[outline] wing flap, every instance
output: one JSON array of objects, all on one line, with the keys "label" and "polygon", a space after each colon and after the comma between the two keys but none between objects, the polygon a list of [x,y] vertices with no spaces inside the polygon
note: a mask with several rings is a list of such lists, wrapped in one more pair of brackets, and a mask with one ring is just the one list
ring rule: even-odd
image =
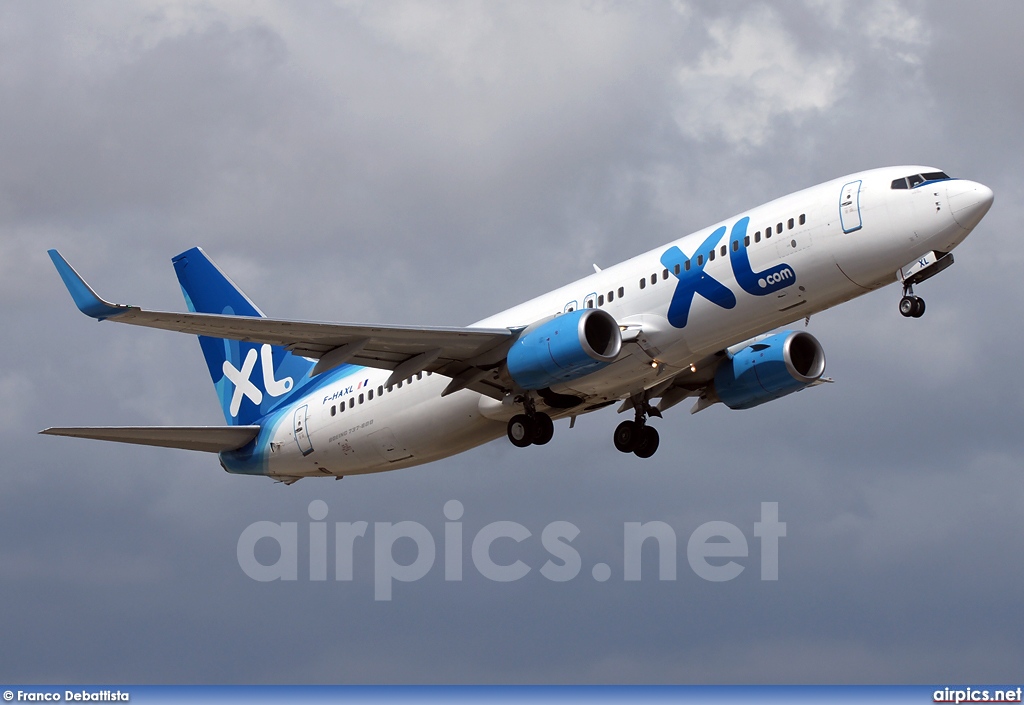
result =
[{"label": "wing flap", "polygon": [[237,449],[245,445],[258,435],[260,427],[255,425],[249,426],[200,426],[196,427],[182,426],[171,427],[165,426],[78,427],[51,427],[40,432],[41,434],[80,438],[217,453]]}]

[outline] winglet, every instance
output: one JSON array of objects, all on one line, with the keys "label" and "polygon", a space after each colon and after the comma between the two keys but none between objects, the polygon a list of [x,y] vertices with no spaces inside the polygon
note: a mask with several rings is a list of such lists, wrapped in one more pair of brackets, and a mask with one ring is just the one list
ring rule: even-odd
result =
[{"label": "winglet", "polygon": [[98,320],[103,320],[124,312],[131,307],[112,304],[99,297],[94,291],[56,249],[49,249],[48,253],[77,307],[85,314]]}]

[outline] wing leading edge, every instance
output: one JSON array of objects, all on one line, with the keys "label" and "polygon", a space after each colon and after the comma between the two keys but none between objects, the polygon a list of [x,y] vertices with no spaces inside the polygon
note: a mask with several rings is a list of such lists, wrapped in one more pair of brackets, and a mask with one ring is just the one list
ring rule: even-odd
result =
[{"label": "wing leading edge", "polygon": [[458,379],[446,392],[468,388],[501,399],[506,391],[496,372],[490,374],[485,371],[498,366],[515,337],[515,331],[509,329],[362,325],[316,322],[198,313],[183,313],[145,310],[136,306],[110,303],[99,296],[57,250],[51,249],[48,253],[79,310],[96,319],[211,337],[283,346],[295,354],[319,360],[312,373],[318,374],[346,363],[396,371],[395,381],[421,371],[431,371]]}]

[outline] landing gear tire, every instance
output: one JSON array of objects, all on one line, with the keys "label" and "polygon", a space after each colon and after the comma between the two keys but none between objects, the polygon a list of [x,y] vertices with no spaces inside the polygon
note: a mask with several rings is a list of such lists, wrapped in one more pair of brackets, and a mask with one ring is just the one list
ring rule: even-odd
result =
[{"label": "landing gear tire", "polygon": [[645,427],[633,421],[626,420],[619,424],[616,428],[613,435],[613,441],[617,450],[624,453],[629,453],[634,451],[642,437],[642,429]]},{"label": "landing gear tire", "polygon": [[899,312],[905,317],[910,317],[919,318],[924,315],[925,309],[925,303],[923,299],[906,290],[904,295],[899,302]]},{"label": "landing gear tire", "polygon": [[554,431],[553,421],[549,415],[539,411],[533,418],[534,428],[532,440],[533,444],[538,445],[542,445],[546,444],[552,439]]},{"label": "landing gear tire", "polygon": [[918,309],[919,307],[917,302],[921,300],[917,297],[912,295],[904,295],[899,302],[899,310],[901,315],[905,317],[912,317]]},{"label": "landing gear tire", "polygon": [[509,420],[507,428],[507,435],[512,444],[521,448],[526,447],[534,443],[534,439],[536,434],[536,425],[533,419],[525,414],[517,414]]},{"label": "landing gear tire", "polygon": [[654,455],[658,448],[660,443],[660,438],[656,429],[650,426],[642,426],[637,445],[632,452],[639,458],[649,458]]},{"label": "landing gear tire", "polygon": [[915,309],[911,315],[915,318],[919,318],[923,316],[925,312],[925,301],[921,298],[915,296]]},{"label": "landing gear tire", "polygon": [[902,316],[907,317],[911,317],[915,309],[915,298],[910,296],[903,296],[899,303],[899,311]]}]

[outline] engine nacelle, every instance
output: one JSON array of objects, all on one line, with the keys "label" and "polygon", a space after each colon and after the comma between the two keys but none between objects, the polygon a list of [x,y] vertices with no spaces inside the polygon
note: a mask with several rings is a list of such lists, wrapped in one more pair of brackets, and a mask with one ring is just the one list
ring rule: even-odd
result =
[{"label": "engine nacelle", "polygon": [[622,344],[620,328],[614,318],[603,309],[583,309],[559,315],[546,322],[527,329],[512,346],[507,355],[507,368],[512,379],[525,390],[537,390],[577,379],[598,370],[614,361],[619,354]]},{"label": "engine nacelle", "polygon": [[807,332],[785,331],[766,338],[741,350],[720,364],[716,371],[713,384],[715,396],[731,409],[748,409],[803,389],[820,378],[825,368],[825,357],[821,344]]}]

